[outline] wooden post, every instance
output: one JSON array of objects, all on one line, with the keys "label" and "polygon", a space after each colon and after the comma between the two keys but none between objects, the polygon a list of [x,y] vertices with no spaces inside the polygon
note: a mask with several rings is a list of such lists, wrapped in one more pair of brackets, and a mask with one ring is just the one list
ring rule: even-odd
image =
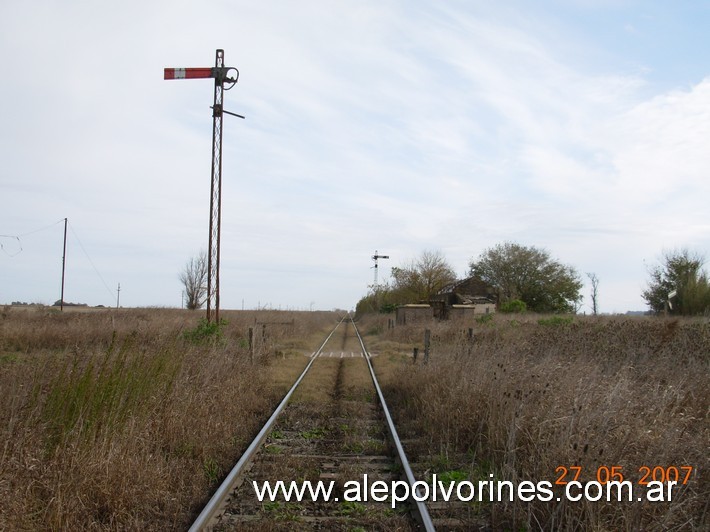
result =
[{"label": "wooden post", "polygon": [[66,253],[67,231],[67,224],[68,220],[66,217],[64,220],[64,232],[63,245],[62,268],[61,288],[60,305],[60,311],[63,311],[64,303],[64,297],[65,275]]},{"label": "wooden post", "polygon": [[430,342],[431,332],[429,329],[425,329],[424,338],[424,363],[427,364],[429,359],[430,351]]},{"label": "wooden post", "polygon": [[249,326],[248,331],[248,342],[249,348],[250,362],[253,363],[254,357],[253,333],[253,328]]},{"label": "wooden post", "polygon": [[418,356],[418,349],[419,348],[415,347],[413,349],[413,363],[416,364]]}]

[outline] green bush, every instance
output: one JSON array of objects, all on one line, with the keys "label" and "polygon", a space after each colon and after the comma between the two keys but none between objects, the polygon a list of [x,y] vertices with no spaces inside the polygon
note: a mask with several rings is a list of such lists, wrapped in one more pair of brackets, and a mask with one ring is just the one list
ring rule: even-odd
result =
[{"label": "green bush", "polygon": [[193,329],[189,329],[183,332],[183,337],[190,342],[197,344],[212,342],[217,342],[223,338],[223,328],[228,323],[223,318],[218,321],[209,322],[206,318],[201,318],[197,326]]},{"label": "green bush", "polygon": [[387,314],[392,313],[396,311],[398,305],[394,303],[385,303],[380,306],[379,312],[382,314]]},{"label": "green bush", "polygon": [[484,314],[476,318],[476,322],[479,324],[485,324],[491,322],[493,319],[493,314]]},{"label": "green bush", "polygon": [[525,302],[519,299],[515,299],[502,303],[499,308],[499,311],[503,313],[522,313],[527,310],[527,306]]}]

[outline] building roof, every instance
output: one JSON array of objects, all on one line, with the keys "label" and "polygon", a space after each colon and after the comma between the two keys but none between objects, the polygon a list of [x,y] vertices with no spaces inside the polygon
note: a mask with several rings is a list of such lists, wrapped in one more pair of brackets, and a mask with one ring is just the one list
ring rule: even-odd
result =
[{"label": "building roof", "polygon": [[466,304],[470,304],[479,301],[473,301],[479,299],[493,301],[495,298],[495,289],[477,277],[471,277],[454,282],[442,288],[438,293],[440,295],[451,294],[455,294],[459,300],[459,303]]}]

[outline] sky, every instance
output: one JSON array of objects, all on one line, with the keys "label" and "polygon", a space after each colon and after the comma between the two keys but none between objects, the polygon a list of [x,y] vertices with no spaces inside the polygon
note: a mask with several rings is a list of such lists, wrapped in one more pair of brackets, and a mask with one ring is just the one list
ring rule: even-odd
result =
[{"label": "sky", "polygon": [[64,301],[114,307],[119,283],[121,307],[181,307],[183,290],[178,277],[189,258],[208,248],[213,84],[211,80],[163,80],[164,67],[212,67],[216,49],[224,49],[225,65],[239,69],[239,82],[224,94],[224,108],[247,118],[224,117],[220,308],[352,309],[374,282],[374,252],[391,257],[379,261],[379,282],[388,282],[391,267],[405,265],[425,251],[439,251],[462,279],[484,250],[507,241],[546,249],[554,259],[574,267],[585,282],[582,312],[591,310],[589,271],[597,274],[599,310],[611,313],[647,309],[641,294],[663,252],[686,247],[710,258],[710,67],[707,62],[710,2],[638,0],[444,1],[364,0],[262,1],[228,0],[174,1],[4,0],[0,5],[0,304],[15,301],[50,304],[60,298],[64,218],[68,219]]}]

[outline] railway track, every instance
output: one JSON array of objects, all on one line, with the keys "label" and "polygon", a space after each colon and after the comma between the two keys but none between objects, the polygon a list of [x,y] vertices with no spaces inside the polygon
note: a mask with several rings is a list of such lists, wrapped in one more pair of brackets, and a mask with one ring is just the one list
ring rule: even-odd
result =
[{"label": "railway track", "polygon": [[[334,328],[316,351],[303,372],[194,523],[190,530],[379,530],[435,530],[425,505],[412,499],[392,505],[391,497],[378,501],[372,499],[372,485],[389,486],[394,482],[413,484],[415,480],[385,402],[371,363],[370,356],[353,321],[347,316]],[[313,491],[304,491],[300,499],[293,490],[288,498],[278,487],[280,480],[287,489],[302,489],[309,482],[312,490],[323,488],[313,497]],[[399,497],[408,488],[400,484]],[[264,490],[267,482],[273,493]]]}]

